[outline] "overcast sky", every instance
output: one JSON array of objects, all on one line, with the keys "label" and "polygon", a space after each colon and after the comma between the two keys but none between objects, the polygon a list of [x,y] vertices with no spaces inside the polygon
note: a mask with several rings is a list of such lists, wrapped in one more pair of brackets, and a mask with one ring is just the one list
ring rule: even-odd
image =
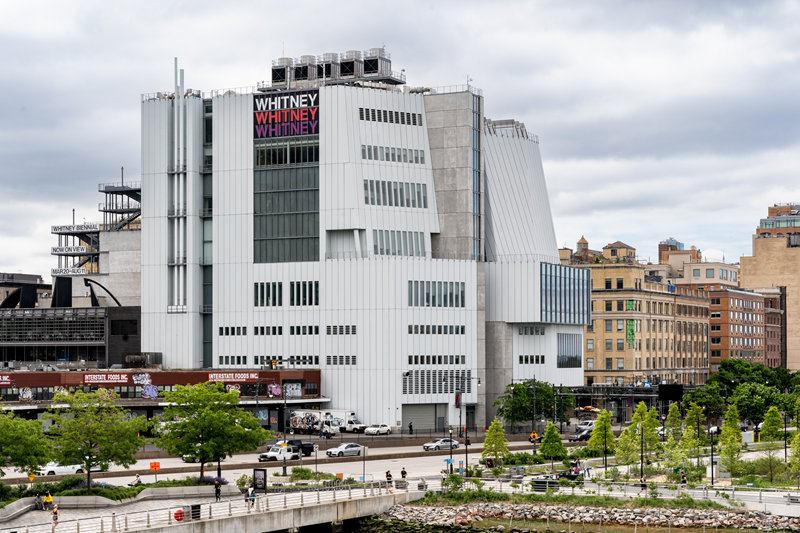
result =
[{"label": "overcast sky", "polygon": [[97,184],[118,180],[122,165],[127,179],[138,180],[140,168],[140,93],[171,90],[174,56],[186,72],[186,87],[203,90],[254,85],[269,78],[271,59],[286,57],[386,46],[396,70],[405,69],[409,85],[439,86],[465,83],[468,75],[484,92],[487,118],[520,120],[539,138],[559,246],[573,246],[583,234],[594,249],[619,239],[637,248],[642,259],[657,258],[657,243],[670,236],[701,249],[709,259],[735,260],[750,253],[753,230],[772,203],[800,201],[799,184],[800,2],[620,2],[493,2],[460,0],[451,2],[192,2],[3,2],[0,29],[0,272],[48,274],[58,261],[48,253],[57,240],[49,226],[70,223],[74,207],[78,221],[99,221]]}]

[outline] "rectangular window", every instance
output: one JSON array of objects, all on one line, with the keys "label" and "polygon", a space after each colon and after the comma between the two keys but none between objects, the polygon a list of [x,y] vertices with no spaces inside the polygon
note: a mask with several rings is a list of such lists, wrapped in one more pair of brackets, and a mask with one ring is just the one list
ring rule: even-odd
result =
[{"label": "rectangular window", "polygon": [[437,299],[438,303],[437,307],[442,307],[442,282],[437,282]]},{"label": "rectangular window", "polygon": [[612,311],[613,309],[613,302],[610,300],[606,300],[605,303],[605,311],[608,312]]},{"label": "rectangular window", "polygon": [[[465,282],[461,282],[461,308],[465,307]],[[462,333],[464,332],[462,326]]]},{"label": "rectangular window", "polygon": [[396,150],[395,148],[391,148],[391,160],[392,162],[396,162]]},{"label": "rectangular window", "polygon": [[613,369],[612,364],[612,358],[606,358],[605,361],[605,369],[607,370],[611,370]]},{"label": "rectangular window", "polygon": [[617,339],[617,351],[624,351],[624,340],[622,339]]},{"label": "rectangular window", "polygon": [[416,190],[417,202],[416,206],[420,208],[422,208],[423,207],[422,202],[422,197],[421,186],[420,184],[416,184]]},{"label": "rectangular window", "polygon": [[620,319],[618,319],[617,322],[617,327],[616,331],[619,332],[625,331],[624,330],[624,320]]},{"label": "rectangular window", "polygon": [[368,180],[364,180],[364,187],[365,201],[365,205],[369,205],[369,189]]},{"label": "rectangular window", "polygon": [[414,150],[414,162],[415,164],[419,164],[419,150]]},{"label": "rectangular window", "polygon": [[617,369],[620,370],[624,369],[624,358],[618,358],[616,359],[617,365]]},{"label": "rectangular window", "polygon": [[391,255],[398,255],[397,252],[397,248],[395,238],[395,232],[393,229],[391,232]]},{"label": "rectangular window", "polygon": [[594,339],[587,339],[587,345],[586,350],[589,351],[594,351]]},{"label": "rectangular window", "polygon": [[414,299],[413,298],[414,291],[413,290],[413,281],[409,279],[408,284],[408,306],[413,306]]},{"label": "rectangular window", "polygon": [[408,151],[407,149],[403,149],[402,151],[403,155],[403,163],[408,163]]},{"label": "rectangular window", "polygon": [[617,278],[616,281],[616,288],[618,289],[622,289],[624,288],[623,283],[623,279],[621,278]]},{"label": "rectangular window", "polygon": [[382,199],[383,205],[386,206],[387,204],[387,194],[386,183],[385,181],[381,181]]},{"label": "rectangular window", "polygon": [[380,147],[379,148],[379,159],[380,161],[384,161],[384,147],[382,146]]},{"label": "rectangular window", "polygon": [[617,306],[616,304],[617,310],[618,311],[624,311],[625,309],[625,305],[623,300],[617,300]]},{"label": "rectangular window", "polygon": [[370,203],[371,205],[375,205],[375,195],[374,180],[370,180]]},{"label": "rectangular window", "polygon": [[706,269],[706,278],[714,278],[714,273],[715,269],[711,268],[712,269]]},{"label": "rectangular window", "polygon": [[613,341],[610,339],[606,339],[605,342],[605,351],[608,352],[612,351],[613,349]]},{"label": "rectangular window", "polygon": [[431,307],[431,299],[430,282],[425,282],[426,286],[425,306],[427,307]]},{"label": "rectangular window", "polygon": [[693,269],[693,277],[699,277],[700,275],[700,270],[699,268],[697,269]]},{"label": "rectangular window", "polygon": [[605,322],[605,331],[608,332],[612,332],[613,330],[613,321],[608,319],[606,319]]},{"label": "rectangular window", "polygon": [[612,282],[611,278],[606,278],[605,281],[605,289],[611,289],[612,287]]},{"label": "rectangular window", "polygon": [[379,253],[380,255],[384,255],[384,249],[385,251],[384,244],[384,240],[383,231],[380,230],[378,231],[379,235]]},{"label": "rectangular window", "polygon": [[361,145],[362,155],[362,159],[367,159],[367,154],[366,147],[365,145]]},{"label": "rectangular window", "polygon": [[411,197],[411,206],[415,208],[417,207],[417,198],[415,192],[415,185],[414,183],[411,183],[406,185],[410,185]]},{"label": "rectangular window", "polygon": [[449,282],[449,307],[454,307],[454,286],[453,282]]},{"label": "rectangular window", "polygon": [[373,159],[372,154],[372,146],[370,145],[371,146],[367,146],[367,158],[368,160],[372,160]]}]

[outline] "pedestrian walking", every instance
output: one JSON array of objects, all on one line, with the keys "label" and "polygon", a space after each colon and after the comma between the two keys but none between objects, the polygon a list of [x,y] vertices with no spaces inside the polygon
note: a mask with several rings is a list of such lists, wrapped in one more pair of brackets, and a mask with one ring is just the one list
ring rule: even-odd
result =
[{"label": "pedestrian walking", "polygon": [[688,481],[685,472],[682,472],[681,475],[681,490],[687,490],[687,485]]},{"label": "pedestrian walking", "polygon": [[245,508],[249,505],[251,492],[253,491],[252,487],[248,487],[247,491],[244,496]]},{"label": "pedestrian walking", "polygon": [[646,475],[643,474],[640,479],[640,490],[637,494],[637,496],[641,494],[642,491],[646,492],[645,493],[645,498],[647,495],[647,484]]},{"label": "pedestrian walking", "polygon": [[249,500],[251,510],[255,506],[256,494],[254,487],[250,487],[249,496]]},{"label": "pedestrian walking", "polygon": [[409,433],[412,437],[413,435],[413,423],[411,422],[409,422],[408,426],[409,430]]},{"label": "pedestrian walking", "polygon": [[214,482],[215,501],[220,503],[221,499],[221,484],[219,479],[217,477]]},{"label": "pedestrian walking", "polygon": [[390,471],[387,470],[385,475],[387,483],[387,488],[391,493],[392,491],[392,481],[393,477]]},{"label": "pedestrian walking", "polygon": [[58,509],[58,505],[56,504],[51,512],[51,514],[53,517],[54,524],[53,525],[54,528],[58,526],[58,523],[60,511]]},{"label": "pedestrian walking", "polygon": [[401,475],[402,479],[406,479],[407,477],[407,473],[404,467],[403,468],[401,471]]}]

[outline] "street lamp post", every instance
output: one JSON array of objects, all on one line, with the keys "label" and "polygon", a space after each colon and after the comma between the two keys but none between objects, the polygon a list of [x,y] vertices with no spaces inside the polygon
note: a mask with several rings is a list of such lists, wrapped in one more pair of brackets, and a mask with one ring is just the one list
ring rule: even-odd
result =
[{"label": "street lamp post", "polygon": [[643,459],[644,441],[644,437],[643,424],[641,420],[639,424],[639,429],[641,436],[640,462],[640,478],[644,477],[643,470]]},{"label": "street lamp post", "polygon": [[450,449],[450,454],[449,473],[452,474],[453,472],[453,451],[452,453],[453,447],[452,436],[453,432],[451,427],[449,431],[450,439],[449,447]]},{"label": "street lamp post", "polygon": [[711,457],[710,461],[711,475],[711,485],[713,488],[714,482],[714,435],[710,433],[711,441]]}]

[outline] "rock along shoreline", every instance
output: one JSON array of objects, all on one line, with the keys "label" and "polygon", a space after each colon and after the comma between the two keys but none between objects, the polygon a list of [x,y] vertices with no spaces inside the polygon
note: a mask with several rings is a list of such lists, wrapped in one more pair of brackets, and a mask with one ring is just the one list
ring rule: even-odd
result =
[{"label": "rock along shoreline", "polygon": [[455,526],[470,527],[485,519],[551,522],[549,530],[558,531],[568,528],[554,525],[572,522],[573,528],[582,522],[588,524],[611,523],[631,526],[636,525],[693,528],[711,527],[756,529],[764,531],[783,530],[800,531],[800,518],[777,516],[767,512],[730,510],[638,508],[634,509],[532,504],[475,503],[451,507],[424,507],[404,505],[396,505],[378,517],[382,521],[398,521],[435,526]]}]

